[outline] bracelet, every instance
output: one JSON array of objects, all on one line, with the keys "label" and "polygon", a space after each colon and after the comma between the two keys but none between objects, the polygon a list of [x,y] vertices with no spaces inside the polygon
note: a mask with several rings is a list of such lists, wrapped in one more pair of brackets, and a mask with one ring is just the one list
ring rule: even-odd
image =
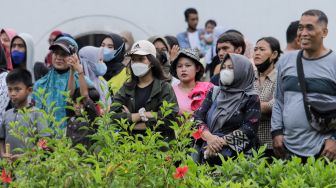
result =
[{"label": "bracelet", "polygon": [[83,72],[78,72],[78,75],[85,73],[82,71]]},{"label": "bracelet", "polygon": [[148,121],[148,119],[145,115],[146,110],[145,109],[143,106],[142,108],[140,108],[138,112],[142,121],[144,122]]}]

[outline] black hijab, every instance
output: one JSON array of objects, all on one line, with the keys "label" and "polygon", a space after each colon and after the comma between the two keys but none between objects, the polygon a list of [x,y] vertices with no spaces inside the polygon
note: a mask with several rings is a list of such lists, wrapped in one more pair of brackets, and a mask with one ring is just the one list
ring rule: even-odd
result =
[{"label": "black hijab", "polygon": [[118,51],[115,57],[110,61],[105,63],[107,67],[107,71],[105,75],[102,77],[104,77],[106,81],[108,81],[113,77],[122,71],[125,66],[122,63],[124,59],[125,51],[125,44],[121,36],[118,35],[113,33],[111,33],[107,35],[106,36],[103,40],[108,37],[112,39],[114,46],[114,50],[118,50]]}]

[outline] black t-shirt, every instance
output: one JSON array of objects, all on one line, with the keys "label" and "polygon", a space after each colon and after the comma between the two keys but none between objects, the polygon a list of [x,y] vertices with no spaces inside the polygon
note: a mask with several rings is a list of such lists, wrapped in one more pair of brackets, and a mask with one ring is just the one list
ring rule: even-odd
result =
[{"label": "black t-shirt", "polygon": [[[139,109],[143,107],[145,107],[146,103],[150,96],[152,90],[153,82],[151,84],[143,88],[136,86],[135,91],[135,112],[138,112]],[[149,110],[151,109],[146,109],[146,111]]]}]

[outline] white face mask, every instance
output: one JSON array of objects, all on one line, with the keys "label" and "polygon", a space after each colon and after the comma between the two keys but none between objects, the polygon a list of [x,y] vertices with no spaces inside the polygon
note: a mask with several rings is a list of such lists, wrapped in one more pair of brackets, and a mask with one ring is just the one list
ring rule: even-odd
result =
[{"label": "white face mask", "polygon": [[220,80],[222,84],[228,86],[226,85],[231,85],[234,79],[234,74],[233,69],[222,69],[220,72]]},{"label": "white face mask", "polygon": [[131,68],[135,76],[140,77],[141,77],[147,74],[150,69],[148,64],[141,63],[137,62],[134,62],[131,64]]}]

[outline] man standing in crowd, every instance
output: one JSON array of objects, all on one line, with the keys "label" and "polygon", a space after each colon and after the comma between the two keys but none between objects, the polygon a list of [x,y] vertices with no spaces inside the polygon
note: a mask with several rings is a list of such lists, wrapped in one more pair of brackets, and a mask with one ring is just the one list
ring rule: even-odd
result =
[{"label": "man standing in crowd", "polygon": [[219,85],[219,75],[221,62],[223,61],[226,54],[229,53],[233,53],[243,55],[245,51],[246,47],[244,39],[242,36],[236,33],[232,32],[227,32],[222,35],[217,41],[216,46],[216,51],[217,55],[213,58],[213,62],[209,65],[210,73],[210,75],[214,75],[211,78],[211,82],[215,85]]},{"label": "man standing in crowd", "polygon": [[[284,158],[289,158],[294,155],[304,158],[311,156],[324,156],[332,160],[336,159],[336,131],[331,131],[323,133],[313,128],[307,117],[304,105],[303,94],[300,88],[296,65],[298,51],[292,51],[283,55],[279,62],[277,83],[271,123],[274,153],[279,157]],[[297,33],[299,38],[300,45],[303,50],[303,54],[302,61],[302,65],[304,70],[305,82],[307,86],[307,101],[314,102],[315,105],[324,110],[329,107],[335,107],[336,103],[336,82],[336,53],[324,46],[323,41],[328,33],[328,18],[321,10],[308,10],[302,14],[299,24]]]},{"label": "man standing in crowd", "polygon": [[181,48],[187,48],[198,49],[201,53],[203,57],[205,53],[201,51],[201,39],[202,31],[198,29],[197,30],[198,20],[199,22],[198,14],[197,10],[193,8],[189,8],[184,11],[185,20],[188,25],[187,31],[182,32],[177,35],[177,39],[179,44]]},{"label": "man standing in crowd", "polygon": [[285,51],[289,51],[296,50],[300,49],[300,43],[297,34],[297,32],[299,24],[299,20],[291,22],[287,29],[286,34],[286,39],[287,45]]}]

